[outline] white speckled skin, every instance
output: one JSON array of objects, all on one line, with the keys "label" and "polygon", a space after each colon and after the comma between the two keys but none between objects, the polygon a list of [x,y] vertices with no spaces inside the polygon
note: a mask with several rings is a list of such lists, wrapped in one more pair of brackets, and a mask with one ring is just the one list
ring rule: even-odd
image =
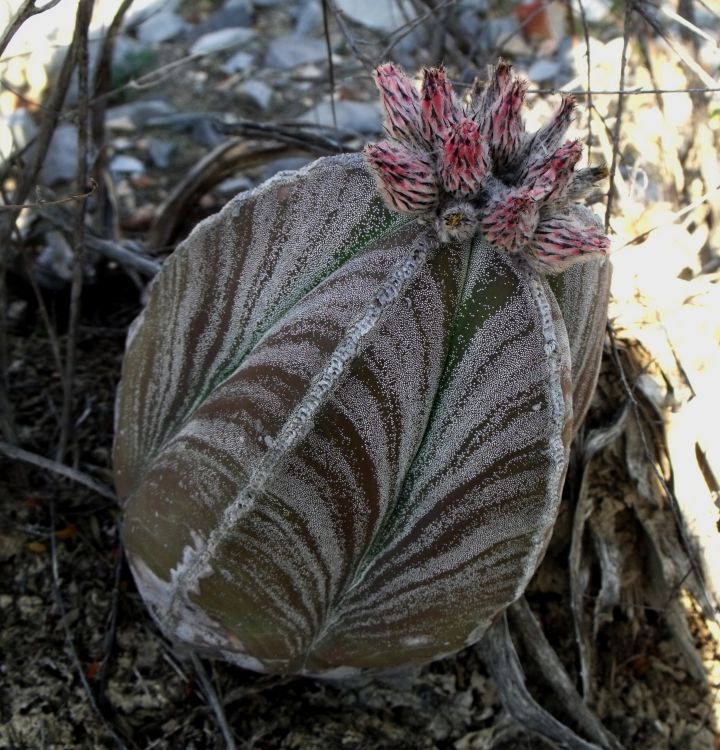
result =
[{"label": "white speckled skin", "polygon": [[[283,174],[251,194],[240,196],[194,231],[162,269],[145,312],[129,339],[118,400],[114,455],[117,489],[126,500],[124,538],[138,586],[159,625],[172,637],[249,668],[263,671],[341,676],[418,664],[451,653],[480,638],[491,618],[520,595],[539,562],[553,524],[562,486],[572,428],[571,350],[598,352],[597,346],[572,346],[549,283],[522,260],[479,241],[436,246],[432,228],[388,213],[377,198],[373,179],[357,155],[321,160],[298,173]],[[597,306],[577,303],[590,270],[581,270],[562,292],[587,319]],[[598,363],[588,354],[581,374],[594,380]],[[596,343],[598,333],[578,321],[574,327]]]}]

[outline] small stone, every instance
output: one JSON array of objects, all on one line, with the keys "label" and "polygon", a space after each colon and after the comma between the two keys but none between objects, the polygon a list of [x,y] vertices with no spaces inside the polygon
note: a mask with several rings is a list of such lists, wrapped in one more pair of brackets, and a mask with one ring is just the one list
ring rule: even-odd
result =
[{"label": "small stone", "polygon": [[299,5],[296,15],[294,27],[294,33],[298,36],[310,34],[322,27],[323,20],[321,3],[318,3],[313,0],[304,0]]},{"label": "small stone", "polygon": [[[338,129],[365,134],[374,134],[382,132],[382,117],[379,107],[374,103],[366,103],[350,101],[335,101],[335,111]],[[313,123],[319,125],[333,127],[333,117],[331,101],[324,101],[300,117],[300,121]]]},{"label": "small stone", "polygon": [[72,180],[76,173],[78,158],[77,129],[74,125],[65,123],[58,126],[51,141],[41,172],[41,179],[44,184],[51,186]]},{"label": "small stone", "polygon": [[561,69],[561,64],[553,60],[545,59],[540,59],[531,65],[528,71],[528,75],[530,79],[538,83],[550,81],[557,77]]},{"label": "small stone", "polygon": [[240,2],[236,3],[228,3],[222,8],[211,14],[196,30],[198,37],[207,33],[234,27],[249,27],[252,23],[252,9],[248,2]]},{"label": "small stone", "polygon": [[117,174],[126,174],[143,173],[145,169],[144,163],[135,157],[127,155],[118,155],[112,159],[109,166],[111,171]]},{"label": "small stone", "polygon": [[387,0],[337,0],[336,5],[343,13],[354,21],[368,28],[386,32],[393,31],[417,17],[411,2],[387,2]]},{"label": "small stone", "polygon": [[238,93],[247,97],[257,104],[262,109],[266,109],[271,101],[273,93],[273,89],[266,84],[260,81],[249,81],[238,87]]},{"label": "small stone", "polygon": [[37,132],[37,127],[28,111],[23,108],[15,110],[6,116],[0,116],[0,160],[6,159],[15,151],[22,148],[34,137]]},{"label": "small stone", "polygon": [[235,54],[222,65],[222,70],[225,72],[230,74],[247,71],[254,64],[254,55],[242,51]]},{"label": "small stone", "polygon": [[125,26],[128,28],[133,28],[147,20],[152,16],[158,13],[168,11],[174,12],[178,10],[180,4],[180,0],[136,0],[132,4],[127,16]]},{"label": "small stone", "polygon": [[176,110],[163,99],[152,99],[139,101],[124,105],[120,105],[109,109],[106,114],[106,126],[112,129],[126,131],[133,131],[143,126],[152,118],[173,114]]},{"label": "small stone", "polygon": [[[6,314],[7,320],[12,323],[20,323],[25,317],[28,308],[28,304],[26,300],[15,300],[8,305]],[[1,531],[0,534],[0,561],[4,560],[1,553],[3,536]]]},{"label": "small stone", "polygon": [[149,140],[148,152],[152,165],[162,169],[168,168],[170,162],[170,156],[175,146],[171,143],[153,138]]},{"label": "small stone", "polygon": [[190,54],[208,54],[244,45],[254,38],[256,34],[253,30],[242,27],[233,27],[207,33],[200,37],[192,46],[190,50]]},{"label": "small stone", "polygon": [[312,39],[290,35],[286,35],[274,39],[270,44],[265,59],[265,67],[286,70],[304,64],[318,61],[324,59],[327,53],[325,42],[319,39]]},{"label": "small stone", "polygon": [[[593,23],[601,21],[607,17],[611,9],[611,4],[605,2],[605,0],[583,0],[582,5],[587,22]],[[578,0],[573,0],[572,5],[576,18],[581,18],[582,16]]]},{"label": "small stone", "polygon": [[45,238],[46,244],[36,259],[33,272],[40,286],[47,289],[56,290],[62,289],[73,277],[73,254],[69,243],[61,232],[54,230],[46,233]]},{"label": "small stone", "polygon": [[291,157],[276,160],[267,164],[262,173],[261,177],[261,181],[265,181],[282,171],[297,170],[314,160],[309,157],[304,157]]},{"label": "small stone", "polygon": [[139,41],[145,44],[161,43],[175,39],[182,35],[186,29],[186,24],[178,15],[172,12],[162,11],[150,17],[139,25],[137,32],[137,37]]},{"label": "small stone", "polygon": [[219,183],[215,188],[216,192],[224,196],[231,196],[252,189],[253,185],[252,181],[248,178],[243,176],[241,177],[229,178]]},{"label": "small stone", "polygon": [[504,17],[487,19],[484,24],[480,45],[489,49],[495,49],[502,43],[501,51],[507,54],[520,57],[527,57],[532,55],[532,50],[521,34],[520,25],[514,15]]}]

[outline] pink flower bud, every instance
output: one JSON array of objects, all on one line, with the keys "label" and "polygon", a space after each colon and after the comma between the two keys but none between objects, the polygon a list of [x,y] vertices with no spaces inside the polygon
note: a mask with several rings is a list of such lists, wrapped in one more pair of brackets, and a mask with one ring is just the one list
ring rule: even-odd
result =
[{"label": "pink flower bud", "polygon": [[446,79],[444,67],[429,69],[425,69],[422,87],[421,98],[422,124],[421,131],[423,136],[428,143],[442,142],[448,135],[450,131],[459,121],[462,116],[462,109],[455,99],[450,83]]},{"label": "pink flower bud", "polygon": [[478,106],[474,113],[474,117],[478,122],[482,122],[489,114],[493,106],[501,95],[507,88],[511,81],[511,73],[512,67],[507,61],[500,59],[495,67],[487,66],[488,76],[488,83],[480,98]]},{"label": "pink flower bud", "polygon": [[444,144],[440,159],[440,175],[447,191],[460,196],[467,196],[477,193],[480,189],[483,181],[490,169],[489,153],[476,122],[464,116],[450,132]]},{"label": "pink flower bud", "polygon": [[529,162],[533,161],[534,159],[557,149],[570,125],[576,105],[576,101],[574,95],[564,95],[560,107],[549,123],[538,130],[532,138]]},{"label": "pink flower bud", "polygon": [[400,140],[409,141],[418,141],[420,137],[419,131],[420,125],[420,103],[419,96],[411,81],[404,72],[391,63],[386,63],[376,68],[374,78],[377,86],[380,91],[382,104],[385,112],[385,126],[389,135]]},{"label": "pink flower bud", "polygon": [[575,263],[606,254],[610,241],[599,226],[586,221],[580,222],[574,216],[566,214],[555,214],[539,222],[532,242],[528,248],[535,263],[540,269],[547,272],[556,273],[564,270]]},{"label": "pink flower bud", "polygon": [[511,251],[516,251],[526,246],[532,239],[539,220],[538,206],[525,189],[512,189],[492,199],[483,209],[480,226],[487,240],[491,243]]},{"label": "pink flower bud", "polygon": [[390,141],[382,141],[367,146],[364,152],[366,160],[375,173],[380,191],[387,205],[399,212],[413,214],[424,214],[435,210],[438,198],[438,189],[433,162],[424,154]]},{"label": "pink flower bud", "polygon": [[523,182],[530,192],[531,197],[535,200],[544,202],[564,197],[573,175],[574,166],[579,160],[582,154],[582,146],[579,141],[569,141],[561,146],[548,158],[537,158],[529,167],[528,172]]},{"label": "pink flower bud", "polygon": [[496,170],[502,170],[508,167],[519,155],[525,140],[525,131],[521,116],[521,108],[524,100],[527,83],[519,79],[514,79],[501,93],[482,122],[482,132],[489,144]]}]

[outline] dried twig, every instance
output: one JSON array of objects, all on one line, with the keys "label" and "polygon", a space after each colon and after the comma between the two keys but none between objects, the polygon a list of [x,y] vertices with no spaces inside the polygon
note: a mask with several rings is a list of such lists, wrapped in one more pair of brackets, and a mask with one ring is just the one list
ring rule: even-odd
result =
[{"label": "dried twig", "polygon": [[105,729],[112,738],[118,748],[125,749],[126,745],[117,734],[100,709],[81,663],[67,619],[67,613],[62,594],[57,553],[55,510],[55,498],[53,497],[50,502],[51,530],[50,539],[52,567],[53,593],[63,627],[67,647],[76,673],[81,683],[89,704]]},{"label": "dried twig", "polygon": [[593,110],[591,76],[591,67],[590,36],[583,0],[578,0],[584,37],[586,48],[586,65],[587,89],[585,93],[587,106],[587,128],[588,132],[587,139],[587,160],[589,165],[591,158],[590,151],[592,144],[592,116]]},{"label": "dried twig", "polygon": [[547,640],[543,629],[523,596],[510,607],[509,611],[512,623],[519,633],[525,647],[540,668],[542,675],[555,691],[569,712],[592,739],[602,747],[614,750],[622,750],[622,746],[614,735],[607,730],[594,712],[590,710],[577,691],[555,651]]},{"label": "dried twig", "polygon": [[332,9],[336,19],[337,24],[344,36],[349,48],[353,53],[355,57],[361,64],[370,75],[375,67],[374,62],[366,55],[360,51],[359,47],[349,27],[343,14],[331,0],[326,0]]},{"label": "dried twig", "polygon": [[112,85],[112,64],[116,38],[120,30],[126,13],[133,0],[122,0],[104,37],[95,71],[91,94],[90,123],[91,139],[95,156],[92,173],[99,187],[93,225],[105,238],[116,239],[116,213],[113,209],[115,204],[111,199],[113,187],[111,181],[106,178],[107,144],[105,134],[105,121],[108,99],[106,95]]},{"label": "dried twig", "polygon": [[233,733],[227,721],[223,707],[218,695],[200,659],[194,651],[190,651],[190,656],[193,666],[201,682],[205,696],[213,711],[224,738],[227,750],[238,750]]},{"label": "dried twig", "polygon": [[717,620],[719,615],[712,602],[712,597],[709,595],[701,568],[695,557],[691,541],[688,536],[678,505],[677,498],[657,466],[655,457],[650,449],[642,422],[639,405],[628,379],[619,354],[615,332],[611,322],[607,322],[607,329],[610,340],[613,361],[618,371],[625,392],[631,407],[645,456],[668,501],[682,545],[701,593],[704,599],[703,606],[707,613]]},{"label": "dried twig", "polygon": [[437,17],[438,12],[443,10],[446,7],[454,4],[457,0],[442,0],[429,10],[404,24],[393,32],[392,36],[392,40],[382,52],[380,56],[381,62],[389,57],[391,52],[395,46],[418,27],[430,20]]},{"label": "dried twig", "polygon": [[[100,238],[90,230],[86,229],[85,246],[90,249],[128,269],[136,271],[142,275],[151,278],[156,275],[161,266],[160,262],[131,251],[118,243]],[[48,203],[40,205],[38,212],[45,220],[54,226],[66,232],[72,232],[73,226],[73,218],[71,213],[61,207]]]},{"label": "dried twig", "polygon": [[332,47],[331,43],[328,19],[329,12],[328,7],[328,0],[322,0],[322,4],[323,24],[328,66],[331,108],[332,112],[333,125],[337,130],[337,121],[335,103],[335,70],[332,55]]},{"label": "dried twig", "polygon": [[0,211],[15,210],[19,210],[31,208],[38,208],[50,205],[58,205],[66,203],[73,202],[84,199],[92,195],[97,190],[97,183],[93,180],[89,181],[90,187],[86,192],[76,193],[63,198],[47,201],[27,202],[20,204],[0,204]]},{"label": "dried twig", "polygon": [[[55,86],[51,89],[46,115],[43,119],[36,141],[36,149],[34,158],[20,177],[12,201],[19,205],[24,204],[33,188],[44,161],[60,116],[61,110],[71,79],[75,63],[76,38],[74,38],[65,55]],[[7,305],[6,277],[7,273],[7,253],[20,209],[16,208],[6,212],[0,212],[0,431],[8,442],[16,443],[17,439],[9,394],[7,377],[8,367],[7,327],[5,316]],[[30,5],[26,3],[25,7],[29,9]]]},{"label": "dried twig", "polygon": [[[57,461],[63,461],[71,430],[76,354],[76,340],[80,309],[80,297],[82,292],[85,251],[85,224],[86,202],[82,198],[76,205],[73,238],[73,258],[65,364],[62,381],[63,392],[60,425],[60,432],[56,455]],[[76,54],[76,68],[78,72],[78,97],[79,103],[77,183],[80,191],[84,190],[87,183],[89,58],[88,47],[88,31],[93,9],[93,0],[80,0],[77,11],[74,46]]]},{"label": "dried twig", "polygon": [[84,486],[119,505],[120,501],[112,488],[82,472],[58,462],[43,457],[6,442],[0,441],[0,452],[9,458],[27,463],[42,469],[64,477]]},{"label": "dried twig", "polygon": [[505,613],[496,622],[492,624],[479,644],[482,657],[495,683],[502,704],[515,720],[526,730],[548,741],[554,746],[568,750],[600,750],[598,745],[585,741],[543,709],[531,696],[525,684],[525,677],[517,654],[511,639]]},{"label": "dried twig", "polygon": [[97,699],[99,706],[104,706],[106,699],[105,695],[108,683],[111,658],[116,635],[120,588],[120,581],[124,558],[123,544],[119,543],[117,547],[117,556],[115,562],[110,610],[107,620],[107,626],[103,643],[103,656],[96,683]]},{"label": "dried twig", "polygon": [[26,0],[18,10],[0,39],[0,55],[1,55],[15,34],[19,29],[29,18],[42,13],[50,9],[58,4],[60,0],[50,0],[41,7],[35,7],[36,0]]},{"label": "dried twig", "polygon": [[620,148],[620,135],[624,111],[625,95],[625,79],[627,60],[627,53],[630,36],[630,24],[635,0],[626,0],[623,30],[623,44],[621,56],[619,90],[617,109],[612,141],[613,145],[609,177],[610,186],[608,192],[604,224],[606,233],[609,228],[614,192],[614,181],[617,168]]}]

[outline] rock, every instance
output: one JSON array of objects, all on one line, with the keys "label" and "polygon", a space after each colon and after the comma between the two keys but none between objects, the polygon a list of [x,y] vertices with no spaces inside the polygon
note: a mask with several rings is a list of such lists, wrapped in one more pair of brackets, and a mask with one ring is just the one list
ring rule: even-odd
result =
[{"label": "rock", "polygon": [[165,12],[176,12],[180,4],[180,0],[134,0],[127,14],[124,24],[126,28],[135,28],[154,15]]},{"label": "rock", "polygon": [[215,188],[216,192],[224,196],[231,196],[251,189],[254,187],[253,182],[248,178],[243,176],[239,177],[229,178],[219,183]]},{"label": "rock", "polygon": [[252,23],[252,8],[249,3],[240,1],[236,3],[226,3],[224,7],[211,14],[204,22],[197,27],[196,32],[198,37],[208,33],[234,27],[249,27]]},{"label": "rock", "polygon": [[519,57],[529,57],[533,55],[532,48],[525,42],[520,29],[520,25],[514,15],[504,17],[487,19],[484,24],[480,41],[480,48],[487,50],[499,50],[506,54]]},{"label": "rock", "polygon": [[254,55],[242,51],[235,54],[221,66],[224,71],[231,74],[234,73],[243,72],[249,69],[254,64]]},{"label": "rock", "polygon": [[173,114],[175,110],[169,103],[161,99],[152,99],[150,100],[143,100],[110,108],[106,114],[106,126],[116,130],[133,131],[144,125],[152,118]]},{"label": "rock", "polygon": [[323,20],[322,8],[321,3],[310,0],[303,0],[299,5],[296,14],[294,28],[294,33],[299,36],[307,35],[317,30],[322,28]]},{"label": "rock", "polygon": [[77,128],[73,125],[65,123],[58,126],[51,141],[40,175],[42,182],[51,187],[59,183],[71,181],[76,173],[78,158]]},{"label": "rock", "polygon": [[209,54],[241,46],[255,38],[256,34],[252,29],[236,26],[237,27],[227,28],[202,35],[192,46],[190,50],[190,54]]},{"label": "rock", "polygon": [[148,152],[151,163],[158,168],[164,169],[168,167],[170,163],[170,156],[175,146],[171,143],[153,138],[151,138],[148,145]]},{"label": "rock", "polygon": [[118,155],[112,159],[109,166],[111,171],[117,174],[127,174],[142,173],[145,171],[145,167],[142,161],[135,157],[127,155]]},{"label": "rock", "polygon": [[[716,43],[706,40],[701,43],[698,53],[698,58],[703,67],[709,72],[714,75],[720,68],[720,48]],[[706,29],[707,33],[712,36],[715,32],[711,31],[710,29]]]},{"label": "rock", "polygon": [[336,6],[347,16],[353,20],[369,28],[387,32],[394,30],[416,17],[412,3],[406,1],[400,2],[389,2],[385,0],[336,0]]},{"label": "rock", "polygon": [[267,108],[272,98],[273,90],[270,86],[260,81],[248,81],[238,87],[237,92],[249,98],[263,110]]},{"label": "rock", "polygon": [[175,39],[181,36],[186,31],[186,24],[176,13],[169,11],[163,11],[149,17],[149,18],[141,23],[137,29],[137,37],[139,41],[145,44],[161,43]]},{"label": "rock", "polygon": [[284,70],[291,69],[299,65],[318,61],[325,58],[327,54],[326,46],[324,40],[286,35],[274,39],[270,44],[265,59],[265,67]]},{"label": "rock", "polygon": [[265,181],[282,171],[297,170],[314,160],[312,157],[298,156],[300,157],[290,157],[273,161],[266,165],[261,175],[261,181]]},{"label": "rock", "polygon": [[0,116],[0,161],[7,159],[11,154],[25,146],[37,134],[37,128],[30,114],[24,107],[11,112],[6,116]]},{"label": "rock", "polygon": [[[335,102],[335,110],[338,129],[369,135],[382,132],[382,118],[379,106],[374,103],[366,103],[340,100]],[[332,105],[330,101],[326,101],[319,104],[299,118],[301,122],[307,122],[324,126],[333,127]]]},{"label": "rock", "polygon": [[63,234],[59,231],[54,230],[46,233],[45,237],[46,245],[38,256],[34,265],[33,272],[40,286],[47,289],[56,290],[62,289],[72,278],[73,272],[73,255],[71,247]]},{"label": "rock", "polygon": [[557,77],[561,69],[561,63],[548,59],[539,59],[531,65],[528,71],[528,75],[531,80],[540,83],[550,81]]},{"label": "rock", "polygon": [[282,4],[285,0],[253,0],[253,6],[263,8],[268,8],[276,6]]},{"label": "rock", "polygon": [[[611,8],[611,4],[605,2],[605,0],[582,0],[582,6],[584,10],[586,20],[591,23],[598,22],[606,18],[610,12]],[[582,19],[581,9],[578,0],[573,0],[572,4],[573,12],[577,19]]]}]

